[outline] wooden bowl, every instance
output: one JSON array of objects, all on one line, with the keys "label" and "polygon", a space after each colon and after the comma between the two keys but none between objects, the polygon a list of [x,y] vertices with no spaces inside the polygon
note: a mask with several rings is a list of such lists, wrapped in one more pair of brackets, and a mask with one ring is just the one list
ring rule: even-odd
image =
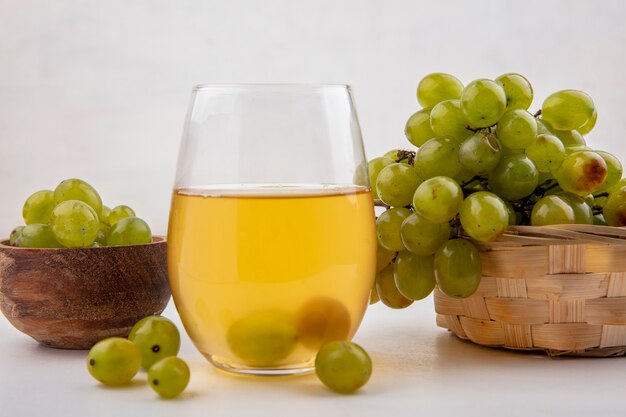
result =
[{"label": "wooden bowl", "polygon": [[164,237],[153,237],[153,243],[142,245],[92,248],[62,248],[46,249],[9,247],[7,239],[0,242],[0,309],[14,327],[30,336],[43,345],[56,348],[73,349],[88,349],[101,339],[112,336],[127,336],[132,326],[140,319],[146,316],[161,313],[169,301],[170,296],[166,260],[166,241]]}]

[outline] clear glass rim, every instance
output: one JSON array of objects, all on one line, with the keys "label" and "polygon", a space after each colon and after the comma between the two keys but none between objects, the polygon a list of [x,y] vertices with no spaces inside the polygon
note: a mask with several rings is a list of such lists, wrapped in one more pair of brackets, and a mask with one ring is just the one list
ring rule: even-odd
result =
[{"label": "clear glass rim", "polygon": [[246,90],[266,90],[270,89],[291,90],[313,90],[342,89],[350,91],[353,89],[350,84],[336,84],[314,83],[202,83],[194,86],[192,90],[195,92],[201,90],[220,89],[235,90],[239,89]]}]

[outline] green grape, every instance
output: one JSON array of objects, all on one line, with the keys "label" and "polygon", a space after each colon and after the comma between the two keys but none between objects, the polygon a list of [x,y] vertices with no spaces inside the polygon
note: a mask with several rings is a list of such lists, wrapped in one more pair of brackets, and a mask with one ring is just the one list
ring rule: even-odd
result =
[{"label": "green grape", "polygon": [[556,195],[550,195],[543,197],[535,203],[531,215],[531,226],[539,226],[559,224],[573,224],[576,220],[574,210],[564,199]]},{"label": "green grape", "polygon": [[537,131],[538,135],[543,134],[547,134],[554,135],[553,130],[549,124],[543,120],[541,119],[536,118],[537,127]]},{"label": "green grape", "polygon": [[462,166],[472,174],[481,176],[487,174],[497,166],[502,155],[500,144],[494,134],[490,133],[477,132],[463,143],[459,150],[459,160]]},{"label": "green grape", "polygon": [[593,194],[588,194],[586,195],[581,197],[586,204],[590,207],[593,207],[595,198],[594,198]]},{"label": "green grape", "polygon": [[10,234],[9,241],[10,246],[14,246],[21,235],[23,230],[26,226],[16,226],[18,227],[14,228]]},{"label": "green grape", "polygon": [[602,213],[608,226],[615,226],[619,227],[626,226],[626,186],[622,186],[622,187],[612,191],[609,195],[603,208]]},{"label": "green grape", "polygon": [[104,205],[103,204],[100,217],[100,221],[106,225],[110,226],[109,217],[111,210],[108,206]]},{"label": "green grape", "polygon": [[621,179],[623,171],[622,166],[618,158],[611,154],[607,152],[601,151],[594,151],[603,158],[607,166],[607,174],[605,179],[602,185],[595,192],[600,193],[611,190]]},{"label": "green grape", "polygon": [[433,138],[422,145],[417,152],[415,162],[415,168],[418,174],[421,179],[428,179],[437,176],[443,176],[454,177],[461,171],[461,164],[459,161],[459,142],[454,139],[446,138]]},{"label": "green grape", "polygon": [[[626,186],[626,178],[622,178],[610,189],[607,191],[610,193],[624,186]],[[597,201],[597,197],[595,200]]]},{"label": "green grape", "polygon": [[501,145],[501,156],[503,157],[511,155],[522,155],[526,152],[525,151],[524,149],[512,149],[507,147],[502,144]]},{"label": "green grape", "polygon": [[375,283],[371,289],[369,301],[369,305],[372,305],[378,303],[380,300],[380,298],[376,289]]},{"label": "green grape", "polygon": [[517,109],[513,109],[505,112],[499,120],[497,128],[497,136],[503,145],[511,149],[524,149],[534,141],[537,136],[537,126],[536,119],[529,113],[525,110]]},{"label": "green grape", "polygon": [[[407,153],[407,151],[399,149],[394,149],[385,153],[383,157],[391,159],[395,162],[400,163],[408,163],[408,157],[404,155],[408,154]],[[403,153],[405,154],[401,156],[402,152]]]},{"label": "green grape", "polygon": [[62,246],[56,239],[52,229],[48,224],[39,224],[35,223],[25,226],[22,230],[19,236],[14,242],[15,246],[31,248],[57,248]]},{"label": "green grape", "polygon": [[608,172],[608,168],[606,163],[602,156],[595,152],[587,151],[579,151],[571,154],[566,157],[555,175],[560,187],[564,190],[582,196],[587,194],[596,192],[604,183]]},{"label": "green grape", "polygon": [[479,286],[482,272],[482,265],[478,251],[474,245],[468,241],[463,239],[452,239],[445,243],[437,252],[434,257],[434,264],[436,281],[439,288],[442,292],[451,297],[459,297],[464,298],[473,294]]},{"label": "green grape", "polygon": [[140,368],[141,362],[141,355],[136,345],[127,339],[119,337],[111,337],[100,341],[93,346],[89,352],[87,358],[87,367],[90,374],[97,380],[105,385],[116,386],[127,384],[133,378]]},{"label": "green grape", "polygon": [[94,242],[95,243],[99,246],[106,246],[106,244],[108,236],[110,230],[110,226],[107,225],[101,222],[100,221],[98,233]]},{"label": "green grape", "polygon": [[439,176],[424,181],[417,189],[413,198],[413,205],[417,213],[432,223],[440,224],[450,221],[458,212],[463,199],[463,193],[461,187],[452,179],[447,177]]},{"label": "green grape", "polygon": [[107,246],[119,246],[128,245],[147,244],[152,242],[152,234],[150,228],[145,221],[137,217],[128,217],[120,220],[113,225],[110,230],[107,239]]},{"label": "green grape", "polygon": [[410,143],[419,148],[424,143],[435,136],[435,133],[431,130],[430,120],[431,108],[425,108],[413,114],[408,120],[405,127],[405,134]]},{"label": "green grape", "polygon": [[579,145],[577,146],[565,146],[566,155],[568,156],[576,152],[585,151],[593,151],[591,147]]},{"label": "green grape", "polygon": [[376,189],[379,197],[385,204],[395,207],[401,207],[409,205],[416,189],[422,181],[414,167],[403,163],[394,163],[384,167],[379,173],[376,182]]},{"label": "green grape", "polygon": [[384,211],[376,220],[376,228],[379,245],[389,251],[397,252],[405,249],[404,245],[401,238],[401,226],[404,220],[411,215],[411,211],[409,209],[402,207],[396,207]]},{"label": "green grape", "polygon": [[22,210],[22,214],[25,222],[25,224],[42,223],[48,223],[52,212],[55,206],[54,199],[54,192],[50,190],[42,190],[36,192],[29,196],[24,205]]},{"label": "green grape", "polygon": [[390,251],[386,249],[379,244],[377,245],[376,262],[376,272],[378,272],[388,265],[394,259],[396,255],[396,251]]},{"label": "green grape", "polygon": [[570,130],[566,131],[554,130],[554,135],[562,142],[565,147],[586,146],[586,142],[583,136],[576,130]]},{"label": "green grape", "polygon": [[593,216],[593,224],[595,225],[608,226],[608,225],[603,214],[599,213]]},{"label": "green grape", "polygon": [[180,334],[175,324],[168,319],[162,316],[153,315],[145,317],[137,322],[131,329],[128,339],[136,344],[140,351],[142,359],[142,367],[147,370],[157,361],[168,356],[176,356],[180,347]]},{"label": "green grape", "polygon": [[507,201],[506,200],[502,200],[504,203],[506,207],[508,216],[508,225],[515,225],[519,223],[518,219],[518,215],[511,204]]},{"label": "green grape", "polygon": [[467,128],[468,122],[462,110],[460,100],[447,100],[439,103],[433,107],[430,113],[430,122],[431,128],[435,135],[442,137],[448,137],[459,140],[462,140],[472,135],[472,131]]},{"label": "green grape", "polygon": [[378,157],[369,161],[368,164],[369,181],[372,193],[374,200],[379,198],[376,188],[376,181],[380,172],[385,166],[393,164],[395,162],[393,159],[386,157]]},{"label": "green grape", "polygon": [[597,111],[594,106],[594,109],[590,118],[586,123],[577,129],[580,134],[585,135],[587,134],[594,128],[597,121],[597,117],[598,115]]},{"label": "green grape", "polygon": [[463,84],[455,77],[449,74],[443,73],[432,73],[425,76],[419,83],[417,89],[417,98],[419,103],[424,107],[432,107],[441,101],[460,98],[463,88]]},{"label": "green grape", "polygon": [[83,202],[95,210],[96,214],[99,216],[102,211],[102,201],[96,190],[86,182],[79,179],[69,179],[61,182],[54,191],[54,204],[57,205],[63,201],[74,200],[82,201]]},{"label": "green grape", "polygon": [[56,240],[64,246],[69,247],[88,247],[94,242],[100,229],[98,217],[94,209],[82,201],[76,200],[66,200],[58,204],[54,209],[50,220],[50,224]]},{"label": "green grape", "polygon": [[317,351],[323,344],[336,340],[344,340],[348,338],[352,325],[350,313],[344,304],[335,299],[327,297],[315,297],[306,302],[299,310],[297,314],[298,330],[298,341],[311,350]]},{"label": "green grape", "polygon": [[372,372],[372,363],[371,359],[365,350],[356,343],[347,341],[333,341],[323,346],[316,355],[315,364],[315,368],[316,374],[322,383],[333,391],[344,394],[348,394],[354,392],[366,384],[370,377]]},{"label": "green grape", "polygon": [[501,85],[504,90],[506,96],[508,109],[520,109],[527,110],[533,101],[533,90],[531,84],[526,78],[519,74],[513,73],[508,73],[500,76],[495,79],[496,82]]},{"label": "green grape", "polygon": [[595,106],[591,97],[582,91],[574,90],[562,90],[552,94],[545,99],[542,106],[542,118],[551,124],[556,130],[567,130],[578,129],[587,123],[592,117]]},{"label": "green grape", "polygon": [[479,79],[472,82],[466,86],[461,95],[461,105],[464,113],[469,123],[472,128],[482,128],[491,126],[496,124],[505,111],[507,103],[506,95],[504,89],[496,82],[486,79]]},{"label": "green grape", "polygon": [[132,217],[136,216],[134,211],[129,207],[125,205],[119,205],[111,209],[107,218],[109,226],[113,226],[119,221],[125,218]]},{"label": "green grape", "polygon": [[279,361],[287,357],[295,349],[297,340],[297,328],[288,314],[272,311],[263,311],[248,316],[233,323],[227,332],[227,343],[234,354],[250,366],[263,367],[275,366]]},{"label": "green grape", "polygon": [[400,293],[395,283],[394,274],[394,265],[390,264],[381,271],[377,273],[375,283],[377,293],[381,301],[387,306],[394,309],[402,309],[407,307],[413,303],[413,300],[407,298]]},{"label": "green grape", "polygon": [[446,222],[438,224],[432,223],[414,212],[404,220],[401,226],[400,232],[402,241],[406,249],[416,254],[425,256],[433,254],[450,238],[450,225]]},{"label": "green grape", "polygon": [[468,183],[474,182],[475,178],[474,179],[475,175],[467,169],[466,168],[462,166],[461,169],[457,175],[452,178],[459,184],[462,185],[470,184]]},{"label": "green grape", "polygon": [[590,205],[581,197],[575,194],[570,193],[562,191],[554,194],[564,200],[573,209],[575,218],[575,224],[593,224],[593,211]]},{"label": "green grape", "polygon": [[555,136],[548,134],[539,134],[536,138],[525,150],[526,154],[536,166],[537,170],[541,173],[546,173],[558,170],[558,169],[566,156],[565,148],[560,140]]},{"label": "green grape", "polygon": [[174,356],[170,356],[162,359],[157,362],[149,369],[147,378],[152,389],[162,398],[174,398],[181,394],[188,385],[190,378],[190,371],[188,366],[184,360]]},{"label": "green grape", "polygon": [[489,174],[488,179],[488,183],[490,190],[502,198],[511,201],[520,199],[528,196],[534,191],[538,184],[538,171],[534,164],[526,155],[520,154],[514,154],[503,157],[498,165]]},{"label": "green grape", "polygon": [[474,239],[485,242],[492,241],[496,239],[505,232],[509,223],[509,213],[503,200],[491,192],[481,191],[469,195],[463,202],[460,209],[460,218],[461,224],[466,233]]},{"label": "green grape", "polygon": [[394,268],[394,281],[399,292],[407,298],[413,300],[420,300],[431,294],[436,284],[434,270],[434,258],[432,255],[424,256],[418,255],[407,251],[399,252]]}]

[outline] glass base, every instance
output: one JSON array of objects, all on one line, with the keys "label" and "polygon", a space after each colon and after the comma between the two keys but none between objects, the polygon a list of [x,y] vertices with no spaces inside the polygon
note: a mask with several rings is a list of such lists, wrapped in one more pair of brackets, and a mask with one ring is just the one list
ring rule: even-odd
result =
[{"label": "glass base", "polygon": [[295,364],[269,368],[250,367],[243,365],[230,364],[215,356],[204,354],[211,364],[220,370],[231,374],[252,376],[267,377],[289,376],[304,375],[312,373],[315,369],[313,360],[299,364]]}]

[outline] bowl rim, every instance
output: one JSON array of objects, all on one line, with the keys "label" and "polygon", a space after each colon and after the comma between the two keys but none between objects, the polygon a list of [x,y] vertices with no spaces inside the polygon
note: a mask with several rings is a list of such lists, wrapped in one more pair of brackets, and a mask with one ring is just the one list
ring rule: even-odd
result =
[{"label": "bowl rim", "polygon": [[51,248],[36,248],[12,246],[9,243],[9,238],[0,238],[0,249],[40,251],[56,251],[79,250],[99,250],[117,248],[142,247],[159,245],[167,243],[167,236],[163,235],[152,235],[152,242],[144,244],[114,246],[85,247],[81,247],[69,248],[65,247]]}]

